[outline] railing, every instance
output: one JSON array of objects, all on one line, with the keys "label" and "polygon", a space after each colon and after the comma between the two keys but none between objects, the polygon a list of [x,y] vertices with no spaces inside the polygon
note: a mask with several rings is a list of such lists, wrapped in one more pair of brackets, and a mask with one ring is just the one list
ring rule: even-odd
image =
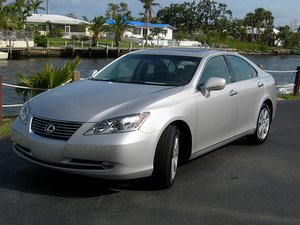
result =
[{"label": "railing", "polygon": [[[293,76],[287,77],[287,79],[284,79],[288,82],[278,83],[277,81],[276,86],[278,88],[292,88],[293,95],[295,96],[299,95],[300,81],[300,66],[298,66],[296,70],[283,71],[265,70],[264,71],[269,73],[273,75],[274,78],[275,76],[275,80],[280,80],[279,77],[280,75],[282,79],[286,77],[286,74],[294,74],[295,77],[293,79]],[[263,70],[263,66],[260,65],[260,66]],[[290,80],[287,80],[288,79]]]},{"label": "railing", "polygon": [[[15,104],[3,105],[2,98],[3,95],[2,88],[4,86],[12,88],[17,88],[31,90],[36,90],[45,91],[49,89],[35,88],[22,86],[10,84],[4,83],[2,81],[4,76],[0,75],[0,127],[3,123],[3,109],[6,108],[11,108],[20,107],[24,104],[23,103],[19,104]],[[80,72],[76,71],[74,71],[73,78],[73,82],[81,80],[80,79]],[[67,82],[68,84],[69,82],[69,81]]]}]

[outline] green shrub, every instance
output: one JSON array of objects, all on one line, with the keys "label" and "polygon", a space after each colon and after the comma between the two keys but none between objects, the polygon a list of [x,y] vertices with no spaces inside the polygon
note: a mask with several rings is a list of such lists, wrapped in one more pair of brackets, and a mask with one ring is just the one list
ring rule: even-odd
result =
[{"label": "green shrub", "polygon": [[72,34],[71,39],[76,41],[80,39],[78,35],[73,35]]},{"label": "green shrub", "polygon": [[27,89],[15,88],[18,95],[25,101],[31,96],[35,96],[35,95],[39,94],[47,89],[51,89],[61,85],[71,80],[72,80],[74,71],[79,63],[79,58],[77,57],[71,62],[67,61],[62,67],[57,68],[50,64],[45,65],[42,71],[35,73],[30,76],[22,75],[21,73],[17,73],[17,78],[18,76],[19,81],[16,85],[39,89],[44,89],[42,90],[31,90]]},{"label": "green shrub", "polygon": [[35,44],[39,47],[47,47],[47,44],[48,40],[46,36],[42,35],[38,34],[40,33],[35,33],[35,37],[34,40]]},{"label": "green shrub", "polygon": [[5,118],[7,119],[3,119],[3,123],[1,127],[0,125],[0,137],[4,137],[9,136],[11,129],[12,124],[14,119],[12,118]]},{"label": "green shrub", "polygon": [[79,35],[80,40],[82,41],[86,41],[90,40],[90,37],[85,35]]}]

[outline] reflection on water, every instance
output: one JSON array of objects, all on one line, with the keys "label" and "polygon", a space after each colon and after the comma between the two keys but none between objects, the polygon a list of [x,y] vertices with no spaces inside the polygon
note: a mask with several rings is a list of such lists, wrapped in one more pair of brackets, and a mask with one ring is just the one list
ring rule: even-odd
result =
[{"label": "reflection on water", "polygon": [[[68,59],[56,58],[48,58],[44,59],[36,58],[34,59],[12,60],[0,60],[0,75],[3,75],[3,82],[12,84],[18,81],[16,75],[17,72],[28,75],[41,71],[45,64],[52,64],[57,67],[63,65]],[[256,64],[259,65],[263,65],[264,69],[269,70],[295,70],[300,64],[300,56],[246,56]],[[106,65],[114,59],[81,59],[77,69],[81,73],[81,77],[87,77],[91,69],[101,69]],[[22,102],[21,98],[16,94],[13,88],[3,87],[3,104],[17,104]],[[287,83],[294,82],[294,74],[272,74],[278,83]],[[5,109],[4,112],[5,115],[19,112],[19,109]]]}]

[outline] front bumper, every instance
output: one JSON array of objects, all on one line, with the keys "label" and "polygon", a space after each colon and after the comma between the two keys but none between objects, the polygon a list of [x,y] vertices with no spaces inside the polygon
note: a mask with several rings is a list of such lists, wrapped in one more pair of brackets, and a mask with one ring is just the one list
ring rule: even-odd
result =
[{"label": "front bumper", "polygon": [[153,164],[156,145],[158,140],[159,132],[155,132],[147,134],[140,131],[116,134],[97,135],[85,136],[83,134],[91,124],[83,124],[68,141],[56,140],[51,139],[40,136],[32,132],[29,125],[26,126],[18,117],[12,126],[11,139],[13,142],[13,151],[20,157],[40,165],[67,172],[90,176],[112,179],[130,179],[151,176],[153,169]]}]

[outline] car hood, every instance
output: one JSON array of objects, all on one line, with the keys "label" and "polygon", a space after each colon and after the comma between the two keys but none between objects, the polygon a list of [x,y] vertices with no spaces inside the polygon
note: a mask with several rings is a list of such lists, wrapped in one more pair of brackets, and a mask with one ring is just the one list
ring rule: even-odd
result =
[{"label": "car hood", "polygon": [[150,85],[146,85],[123,83],[119,83],[90,80],[85,80],[71,84],[70,84],[45,92],[38,96],[30,100],[29,104],[31,113],[35,116],[67,121],[90,122],[99,122],[99,120],[140,112],[153,103],[165,98],[176,93],[184,87],[177,87]]}]

